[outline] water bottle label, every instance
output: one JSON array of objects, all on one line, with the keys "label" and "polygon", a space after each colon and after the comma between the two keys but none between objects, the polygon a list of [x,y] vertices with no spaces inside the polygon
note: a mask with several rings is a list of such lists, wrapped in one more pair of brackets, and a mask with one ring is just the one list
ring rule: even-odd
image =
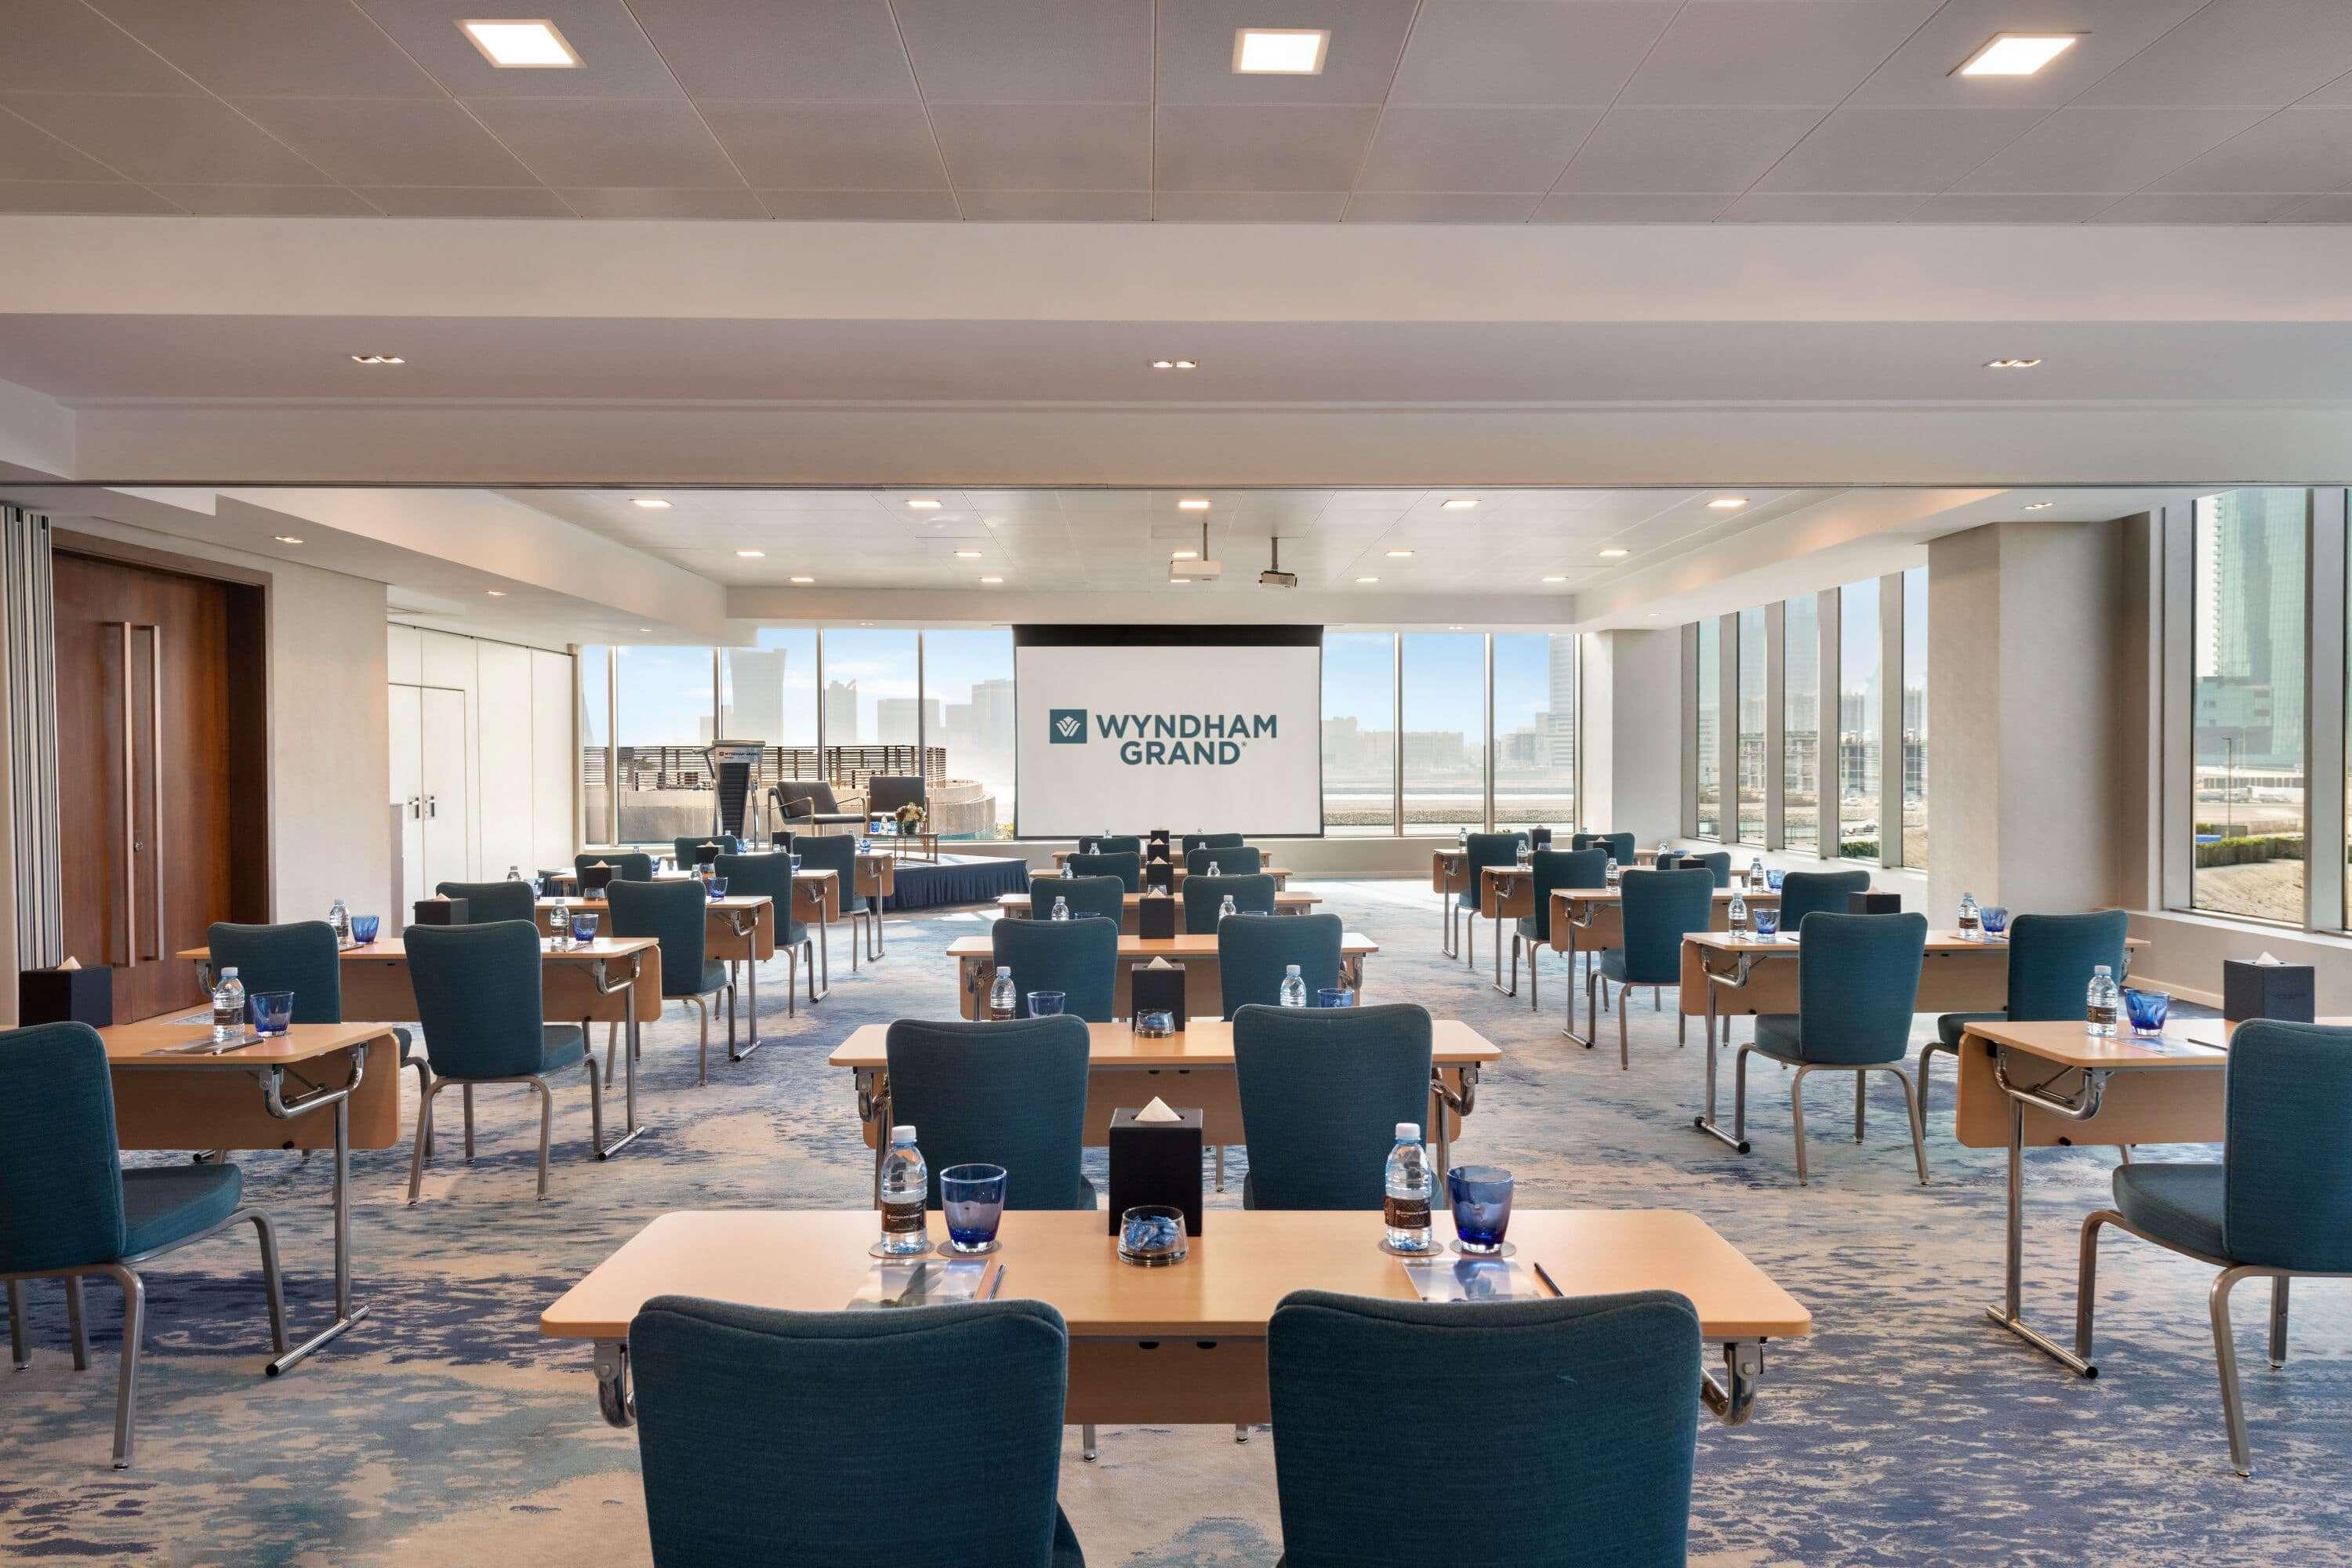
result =
[{"label": "water bottle label", "polygon": [[1409,1231],[1425,1231],[1431,1226],[1431,1206],[1427,1197],[1411,1198],[1390,1195],[1386,1196],[1384,1205],[1385,1224],[1388,1228]]},{"label": "water bottle label", "polygon": [[227,1002],[215,1003],[213,1011],[213,1022],[215,1029],[226,1028],[233,1029],[240,1028],[243,1021],[236,1005]]},{"label": "water bottle label", "polygon": [[915,1198],[902,1202],[886,1202],[882,1208],[882,1232],[886,1237],[922,1232],[925,1228],[925,1208],[922,1199]]},{"label": "water bottle label", "polygon": [[2110,1028],[2116,1025],[2117,1017],[2117,1010],[2113,1005],[2091,1005],[2087,1011],[2087,1021],[2091,1026]]}]

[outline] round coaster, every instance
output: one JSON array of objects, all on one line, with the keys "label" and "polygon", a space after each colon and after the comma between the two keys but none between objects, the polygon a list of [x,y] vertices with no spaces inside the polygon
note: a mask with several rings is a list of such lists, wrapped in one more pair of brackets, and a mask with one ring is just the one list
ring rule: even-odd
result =
[{"label": "round coaster", "polygon": [[1514,1244],[1505,1241],[1496,1252],[1472,1252],[1465,1249],[1457,1238],[1449,1245],[1453,1252],[1469,1258],[1478,1259],[1512,1257],[1516,1255],[1517,1248]]},{"label": "round coaster", "polygon": [[868,1256],[891,1261],[912,1261],[927,1256],[931,1249],[928,1241],[923,1248],[913,1251],[886,1250],[885,1243],[878,1241],[866,1248]]},{"label": "round coaster", "polygon": [[1434,1243],[1426,1248],[1415,1249],[1401,1248],[1391,1246],[1384,1237],[1377,1244],[1379,1249],[1392,1256],[1408,1258],[1426,1259],[1442,1258],[1445,1252],[1444,1247]]},{"label": "round coaster", "polygon": [[935,1250],[939,1256],[950,1258],[964,1258],[982,1257],[998,1251],[1001,1247],[1001,1238],[992,1238],[979,1247],[960,1247],[946,1239],[938,1244]]}]

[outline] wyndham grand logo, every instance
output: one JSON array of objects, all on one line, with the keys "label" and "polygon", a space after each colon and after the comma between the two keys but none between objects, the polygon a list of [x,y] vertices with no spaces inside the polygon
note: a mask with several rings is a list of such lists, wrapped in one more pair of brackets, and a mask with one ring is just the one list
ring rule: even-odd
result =
[{"label": "wyndham grand logo", "polygon": [[1238,762],[1245,746],[1253,740],[1276,738],[1278,719],[1273,714],[1173,714],[1108,713],[1095,716],[1084,708],[1052,708],[1048,713],[1049,742],[1054,744],[1087,744],[1090,721],[1098,739],[1118,742],[1119,761],[1129,765],[1230,765]]},{"label": "wyndham grand logo", "polygon": [[1064,708],[1049,710],[1050,742],[1055,744],[1084,744],[1087,741],[1087,710],[1082,708]]}]

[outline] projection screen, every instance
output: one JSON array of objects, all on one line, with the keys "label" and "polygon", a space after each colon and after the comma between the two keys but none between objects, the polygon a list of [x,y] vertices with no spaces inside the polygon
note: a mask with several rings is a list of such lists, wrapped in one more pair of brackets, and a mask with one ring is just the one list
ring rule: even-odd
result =
[{"label": "projection screen", "polygon": [[1063,837],[1109,831],[1235,831],[1253,836],[1320,836],[1320,626],[1015,626],[1015,833],[1022,837]]}]

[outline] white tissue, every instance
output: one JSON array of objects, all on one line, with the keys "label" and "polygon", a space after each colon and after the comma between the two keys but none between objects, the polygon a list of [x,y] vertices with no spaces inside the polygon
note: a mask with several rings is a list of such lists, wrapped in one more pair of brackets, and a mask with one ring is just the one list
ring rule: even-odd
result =
[{"label": "white tissue", "polygon": [[1146,1106],[1136,1113],[1134,1121],[1139,1123],[1165,1123],[1180,1121],[1181,1118],[1160,1099],[1155,1096]]},{"label": "white tissue", "polygon": [[69,955],[56,967],[60,971],[78,971],[82,967],[77,959]]},{"label": "white tissue", "polygon": [[1165,970],[1174,967],[1164,955],[1155,957],[1147,967],[1157,970]]},{"label": "white tissue", "polygon": [[2260,954],[2254,962],[2258,965],[2278,965],[2283,962],[2273,954],[2266,951]]}]

